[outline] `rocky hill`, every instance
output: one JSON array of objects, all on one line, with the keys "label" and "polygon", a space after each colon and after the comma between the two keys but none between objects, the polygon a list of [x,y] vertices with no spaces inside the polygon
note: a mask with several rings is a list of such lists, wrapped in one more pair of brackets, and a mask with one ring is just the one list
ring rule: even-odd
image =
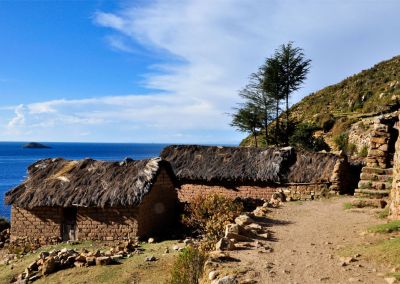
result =
[{"label": "rocky hill", "polygon": [[[360,120],[360,118],[374,116],[381,113],[391,112],[398,109],[400,105],[400,56],[396,56],[389,60],[381,62],[370,68],[347,78],[337,84],[329,86],[304,98],[298,103],[292,106],[290,110],[290,116],[293,121],[313,123],[325,130],[324,136],[328,138],[350,129],[351,125]],[[250,145],[252,140],[247,138],[240,144],[246,146]]]}]

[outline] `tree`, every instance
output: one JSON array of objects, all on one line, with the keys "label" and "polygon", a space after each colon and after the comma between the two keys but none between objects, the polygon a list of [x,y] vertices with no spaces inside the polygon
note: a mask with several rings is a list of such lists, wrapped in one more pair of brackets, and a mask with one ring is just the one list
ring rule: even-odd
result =
[{"label": "tree", "polygon": [[291,42],[282,45],[276,50],[273,58],[278,61],[279,69],[280,67],[279,75],[279,79],[281,86],[281,92],[285,99],[286,103],[286,132],[288,132],[289,112],[289,98],[291,94],[299,89],[303,83],[310,69],[311,60],[306,59],[302,49],[298,47],[293,47],[293,42]]},{"label": "tree", "polygon": [[261,68],[258,72],[250,75],[250,83],[244,88],[238,94],[249,103],[253,105],[258,109],[258,111],[262,117],[262,127],[265,132],[265,138],[266,144],[269,139],[268,134],[268,126],[272,118],[271,114],[274,106],[274,102],[270,95],[264,91],[263,86],[263,80],[264,80]]},{"label": "tree", "polygon": [[240,108],[236,108],[237,112],[232,115],[233,118],[230,126],[236,127],[240,131],[244,132],[248,132],[252,134],[254,138],[255,146],[258,147],[257,136],[258,131],[262,126],[262,114],[259,110],[255,105],[250,103],[246,103]]},{"label": "tree", "polygon": [[271,58],[267,58],[265,64],[261,67],[263,82],[262,80],[263,91],[268,95],[270,99],[274,101],[275,107],[275,144],[278,144],[279,122],[280,105],[280,101],[284,98],[282,91],[282,84],[281,67],[278,58],[274,57],[269,57]]}]

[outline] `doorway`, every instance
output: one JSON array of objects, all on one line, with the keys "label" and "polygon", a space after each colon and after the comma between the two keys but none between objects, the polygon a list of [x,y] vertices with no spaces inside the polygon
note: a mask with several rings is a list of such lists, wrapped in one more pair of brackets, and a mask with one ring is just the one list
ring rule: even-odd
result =
[{"label": "doorway", "polygon": [[62,235],[62,240],[65,241],[72,241],[77,240],[77,228],[76,224],[77,214],[77,208],[73,207],[71,208],[64,208],[63,213]]}]

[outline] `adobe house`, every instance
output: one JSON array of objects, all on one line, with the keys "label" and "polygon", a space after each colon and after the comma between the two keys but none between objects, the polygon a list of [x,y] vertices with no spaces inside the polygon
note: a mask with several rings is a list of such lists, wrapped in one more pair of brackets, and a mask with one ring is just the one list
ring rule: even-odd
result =
[{"label": "adobe house", "polygon": [[12,205],[11,214],[11,239],[15,240],[19,238],[40,238],[42,243],[46,243],[55,238],[63,241],[72,240],[116,240],[137,237],[141,238],[154,236],[170,226],[175,220],[177,198],[172,171],[168,163],[159,158],[136,161],[129,159],[119,162],[96,161],[91,159],[77,160],[66,160],[58,158],[41,160],[28,167],[28,177],[21,185],[6,193],[5,200],[6,204]]},{"label": "adobe house", "polygon": [[188,201],[200,194],[220,194],[232,198],[238,197],[269,200],[275,192],[282,191],[289,200],[305,200],[317,198],[331,194],[347,193],[352,187],[349,176],[349,164],[346,158],[328,153],[320,153],[297,151],[292,147],[280,148],[224,147],[189,145],[174,145],[164,148],[160,156],[170,162],[178,182],[178,196],[181,201]]}]

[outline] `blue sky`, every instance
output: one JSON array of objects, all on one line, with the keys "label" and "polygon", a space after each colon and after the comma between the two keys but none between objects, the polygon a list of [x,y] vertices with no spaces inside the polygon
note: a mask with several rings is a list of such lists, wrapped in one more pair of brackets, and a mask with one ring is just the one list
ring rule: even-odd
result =
[{"label": "blue sky", "polygon": [[0,8],[0,141],[79,141],[124,142],[209,143],[237,143],[245,136],[230,127],[228,113],[239,101],[237,91],[245,85],[248,77],[278,45],[290,41],[305,49],[306,56],[312,59],[312,68],[308,79],[301,90],[292,97],[293,104],[306,95],[327,85],[335,83],[380,61],[400,54],[399,21],[400,2],[396,0],[307,1],[216,0],[170,1],[35,1],[1,0]]}]

